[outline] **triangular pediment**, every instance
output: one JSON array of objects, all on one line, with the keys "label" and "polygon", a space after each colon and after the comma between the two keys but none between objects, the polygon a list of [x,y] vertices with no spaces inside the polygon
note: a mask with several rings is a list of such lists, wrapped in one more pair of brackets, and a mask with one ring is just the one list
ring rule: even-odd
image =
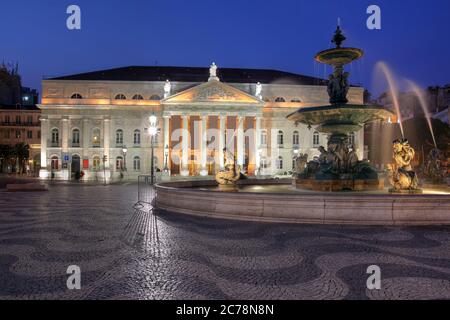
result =
[{"label": "triangular pediment", "polygon": [[215,103],[238,104],[264,104],[264,102],[258,98],[231,86],[216,80],[212,80],[178,93],[163,100],[163,103],[203,103],[209,103],[213,102]]}]

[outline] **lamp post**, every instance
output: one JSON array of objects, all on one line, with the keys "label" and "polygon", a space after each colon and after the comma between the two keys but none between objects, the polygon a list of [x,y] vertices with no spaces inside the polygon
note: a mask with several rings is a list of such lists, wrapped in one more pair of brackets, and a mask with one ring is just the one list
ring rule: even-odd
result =
[{"label": "lamp post", "polygon": [[259,163],[258,176],[261,176],[262,174],[262,149],[260,148],[258,149],[259,159]]},{"label": "lamp post", "polygon": [[150,171],[151,185],[155,184],[154,183],[154,139],[158,132],[157,123],[157,117],[153,114],[149,117],[150,125],[149,129],[148,131],[150,135],[151,143],[151,173]]},{"label": "lamp post", "polygon": [[123,157],[124,161],[123,170],[126,171],[127,171],[126,161],[127,147],[124,145],[122,149]]}]

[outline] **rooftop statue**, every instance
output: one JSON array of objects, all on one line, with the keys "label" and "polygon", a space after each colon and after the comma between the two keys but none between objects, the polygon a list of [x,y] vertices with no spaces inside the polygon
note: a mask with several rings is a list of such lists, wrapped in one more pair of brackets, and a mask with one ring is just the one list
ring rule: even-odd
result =
[{"label": "rooftop statue", "polygon": [[212,80],[219,80],[219,78],[217,76],[217,65],[213,62],[210,67],[209,70],[209,81]]},{"label": "rooftop statue", "polygon": [[166,98],[170,96],[171,88],[171,84],[169,80],[166,80],[165,84],[164,85],[164,98]]},{"label": "rooftop statue", "polygon": [[262,97],[262,86],[260,82],[259,81],[256,85],[255,92],[255,96],[259,98],[260,100]]}]

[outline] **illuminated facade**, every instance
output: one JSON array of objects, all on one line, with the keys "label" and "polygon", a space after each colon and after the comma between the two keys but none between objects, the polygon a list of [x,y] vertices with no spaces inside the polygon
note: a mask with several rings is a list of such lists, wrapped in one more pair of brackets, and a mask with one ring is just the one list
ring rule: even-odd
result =
[{"label": "illuminated facade", "polygon": [[[223,167],[223,151],[225,147],[233,151],[237,161],[249,175],[271,175],[292,170],[292,160],[296,153],[307,153],[311,159],[318,154],[317,147],[326,144],[326,136],[317,133],[314,129],[287,121],[285,116],[302,107],[328,104],[326,84],[323,80],[275,70],[218,68],[214,64],[210,68],[168,67],[128,67],[43,80],[41,130],[41,178],[52,176],[61,179],[69,179],[78,170],[84,171],[86,179],[103,179],[104,171],[107,179],[133,178],[140,174],[148,174],[150,170],[151,143],[148,131],[149,115],[157,115],[159,132],[155,140],[154,162],[160,176],[184,176],[213,175]],[[351,103],[363,103],[363,88],[351,87],[348,97]],[[359,156],[363,155],[363,134],[362,130],[354,135],[354,140]]]}]

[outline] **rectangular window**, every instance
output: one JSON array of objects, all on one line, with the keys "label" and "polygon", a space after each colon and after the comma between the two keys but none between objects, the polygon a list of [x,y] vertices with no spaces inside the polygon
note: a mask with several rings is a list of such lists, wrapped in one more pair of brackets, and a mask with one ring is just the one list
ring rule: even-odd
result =
[{"label": "rectangular window", "polygon": [[32,116],[28,116],[27,118],[27,122],[28,124],[32,124],[33,122],[33,117]]},{"label": "rectangular window", "polygon": [[16,124],[21,124],[21,118],[18,114],[16,117]]},{"label": "rectangular window", "polygon": [[7,115],[5,117],[5,123],[8,124],[10,123],[10,117],[11,116]]},{"label": "rectangular window", "polygon": [[38,139],[41,139],[41,131],[39,130],[37,134],[38,135]]},{"label": "rectangular window", "polygon": [[21,135],[21,131],[20,130],[16,130],[15,133],[15,137],[18,139],[20,139]]},{"label": "rectangular window", "polygon": [[33,132],[30,130],[28,130],[27,133],[27,137],[28,139],[32,139],[33,137]]}]

